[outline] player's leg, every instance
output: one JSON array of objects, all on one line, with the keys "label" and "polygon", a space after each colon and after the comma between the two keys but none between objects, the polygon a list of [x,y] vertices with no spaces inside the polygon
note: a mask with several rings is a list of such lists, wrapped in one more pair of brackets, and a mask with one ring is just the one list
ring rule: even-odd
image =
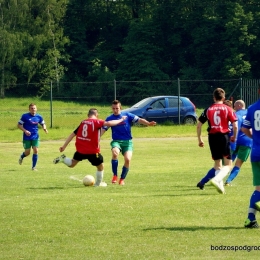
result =
[{"label": "player's leg", "polygon": [[237,154],[237,158],[235,164],[235,165],[232,170],[227,180],[226,181],[225,185],[230,186],[231,181],[234,180],[240,171],[241,168],[244,162],[247,161],[248,158],[250,154],[251,148],[246,146],[239,146]]},{"label": "player's leg", "polygon": [[94,186],[98,187],[96,186],[106,187],[107,185],[103,180],[104,171],[103,156],[99,153],[97,154],[92,154],[87,156],[87,158],[91,164],[97,168],[96,175],[96,181],[94,185]]},{"label": "player's leg", "polygon": [[33,151],[32,162],[32,170],[38,171],[36,170],[36,166],[38,159],[38,154],[39,140],[32,140],[32,147]]},{"label": "player's leg", "polygon": [[213,168],[215,167],[211,168],[208,172],[200,181],[197,185],[197,187],[201,189],[202,190],[204,189],[204,185],[209,181],[215,176],[215,171],[217,171]]},{"label": "player's leg", "polygon": [[133,150],[133,145],[132,140],[127,140],[129,141],[124,141],[124,143],[122,145],[122,153],[124,157],[124,165],[123,165],[121,174],[119,182],[120,185],[124,185],[125,184],[124,181],[129,171],[130,167],[130,163],[132,158]]},{"label": "player's leg", "polygon": [[253,175],[253,185],[255,186],[255,190],[252,194],[250,200],[248,211],[248,217],[245,222],[244,225],[246,228],[257,228],[259,227],[257,222],[256,219],[256,212],[259,211],[260,211],[260,162],[251,162]]},{"label": "player's leg", "polygon": [[75,152],[73,158],[73,159],[66,157],[66,155],[64,154],[54,159],[53,162],[55,164],[60,163],[60,162],[65,164],[66,165],[71,168],[75,167],[78,163],[80,161],[82,161],[82,157],[80,153]]},{"label": "player's leg", "polygon": [[111,144],[111,148],[112,156],[111,163],[113,176],[112,180],[112,184],[115,184],[117,181],[118,162],[118,157],[121,151],[121,146],[120,142],[116,141],[111,141],[110,146]]},{"label": "player's leg", "polygon": [[23,144],[24,152],[23,151],[19,158],[19,161],[18,161],[21,166],[22,163],[24,158],[28,156],[30,154],[31,148],[32,144],[31,146],[31,141],[29,140],[23,140]]}]

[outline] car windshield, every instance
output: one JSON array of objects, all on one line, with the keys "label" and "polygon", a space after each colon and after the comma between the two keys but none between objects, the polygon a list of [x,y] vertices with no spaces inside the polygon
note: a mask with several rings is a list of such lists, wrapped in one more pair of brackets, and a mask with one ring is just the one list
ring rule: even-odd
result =
[{"label": "car windshield", "polygon": [[133,104],[132,108],[136,108],[143,107],[152,101],[151,100],[150,98],[146,98],[140,101],[134,105]]}]

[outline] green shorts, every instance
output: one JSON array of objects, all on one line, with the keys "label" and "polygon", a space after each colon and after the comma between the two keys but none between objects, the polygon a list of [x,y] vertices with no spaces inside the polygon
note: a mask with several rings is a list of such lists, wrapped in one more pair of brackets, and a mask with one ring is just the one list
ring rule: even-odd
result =
[{"label": "green shorts", "polygon": [[260,162],[251,162],[252,167],[253,179],[253,185],[256,186],[260,186]]},{"label": "green shorts", "polygon": [[129,151],[133,151],[133,144],[132,140],[114,140],[110,143],[112,150],[114,147],[118,147],[123,155],[124,155],[125,152]]},{"label": "green shorts", "polygon": [[248,158],[250,154],[251,150],[251,148],[246,146],[237,146],[235,150],[234,152],[233,150],[233,154],[236,154],[238,159],[239,159],[244,162],[247,161]]},{"label": "green shorts", "polygon": [[24,149],[30,149],[32,147],[39,147],[39,141],[38,139],[36,140],[23,140],[23,145]]}]

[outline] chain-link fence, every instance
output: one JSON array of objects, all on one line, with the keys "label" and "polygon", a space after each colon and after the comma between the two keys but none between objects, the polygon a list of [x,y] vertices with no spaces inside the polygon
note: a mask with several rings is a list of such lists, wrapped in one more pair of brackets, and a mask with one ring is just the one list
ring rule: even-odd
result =
[{"label": "chain-link fence", "polygon": [[[44,105],[41,105],[40,111],[51,125],[54,117],[54,127],[63,127],[63,120],[70,121],[70,116],[80,115],[82,112],[80,105],[84,104],[88,104],[89,106],[98,105],[109,107],[114,98],[120,100],[124,108],[130,107],[142,99],[151,96],[165,95],[182,96],[186,96],[194,103],[197,108],[203,109],[213,103],[212,94],[215,88],[220,87],[226,91],[226,98],[232,98],[233,100],[242,99],[247,96],[247,88],[256,93],[255,88],[258,87],[259,80],[252,80],[248,84],[249,80],[236,79],[228,80],[182,80],[181,79],[168,81],[122,81],[94,82],[61,82],[57,83],[51,82],[45,88],[40,97],[41,101],[45,101]],[[17,111],[24,111],[28,105],[28,101],[22,101],[22,105],[16,104],[10,109],[6,109],[8,104],[2,106],[0,113],[1,115],[1,124],[4,124],[9,129],[15,128],[17,123]],[[29,100],[33,97],[37,96],[36,91],[38,84],[31,83],[29,84],[21,84],[9,89],[5,88],[5,96],[10,97],[19,98],[23,96]],[[250,94],[251,99],[245,104],[249,105],[257,100],[257,95],[253,96]],[[71,106],[66,107],[66,102],[72,102],[76,105],[71,110]],[[65,101],[65,104],[57,103],[53,107],[52,103],[55,101]],[[111,110],[104,111],[105,116],[110,114]],[[1,99],[3,105],[6,99]],[[14,122],[11,118],[15,118]],[[58,126],[56,122],[59,122]]]}]

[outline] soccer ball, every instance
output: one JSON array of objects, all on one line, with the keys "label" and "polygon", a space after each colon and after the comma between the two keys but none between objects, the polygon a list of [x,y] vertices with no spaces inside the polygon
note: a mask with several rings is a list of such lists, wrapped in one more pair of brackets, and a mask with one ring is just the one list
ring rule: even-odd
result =
[{"label": "soccer ball", "polygon": [[86,175],[83,179],[83,184],[86,186],[93,186],[95,182],[95,178],[91,175]]}]

